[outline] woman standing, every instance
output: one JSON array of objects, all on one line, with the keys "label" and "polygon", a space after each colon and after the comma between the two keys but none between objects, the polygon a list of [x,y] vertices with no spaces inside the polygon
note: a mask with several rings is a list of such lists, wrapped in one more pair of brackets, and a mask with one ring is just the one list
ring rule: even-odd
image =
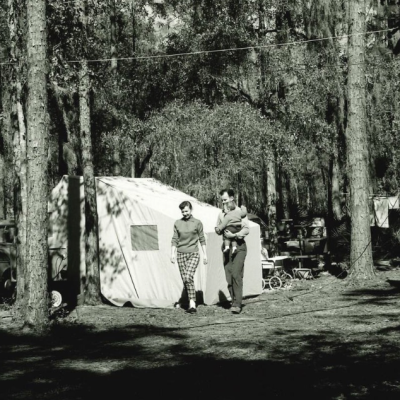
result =
[{"label": "woman standing", "polygon": [[198,265],[200,258],[198,246],[199,241],[203,252],[203,262],[207,265],[206,245],[202,222],[192,216],[193,205],[188,201],[184,201],[179,205],[183,218],[176,221],[174,225],[174,231],[172,239],[171,258],[172,264],[177,259],[179,269],[189,300],[189,307],[187,312],[192,313],[196,313],[196,293],[194,283],[194,275]]}]

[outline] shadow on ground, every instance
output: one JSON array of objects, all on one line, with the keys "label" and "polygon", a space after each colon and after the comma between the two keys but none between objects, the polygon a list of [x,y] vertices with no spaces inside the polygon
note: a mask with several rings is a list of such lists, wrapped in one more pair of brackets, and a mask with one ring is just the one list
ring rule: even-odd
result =
[{"label": "shadow on ground", "polygon": [[208,336],[200,329],[158,328],[154,326],[132,325],[119,329],[96,331],[87,325],[54,326],[51,334],[43,338],[1,331],[0,372],[1,399],[97,399],[121,397],[139,399],[168,398],[219,399],[254,398],[361,399],[399,399],[400,370],[399,347],[386,339],[394,330],[381,330],[374,336],[362,337],[341,335],[339,326],[336,332],[325,328],[318,331],[292,329],[279,327],[257,327],[266,332],[252,337],[237,334],[239,328],[225,327],[225,340],[221,340],[221,336],[214,337],[210,328]]},{"label": "shadow on ground", "polygon": [[356,300],[360,305],[377,305],[382,306],[391,304],[395,300],[400,298],[400,292],[399,288],[389,286],[387,283],[387,287],[365,288],[350,290],[343,294],[342,301],[352,301]]}]

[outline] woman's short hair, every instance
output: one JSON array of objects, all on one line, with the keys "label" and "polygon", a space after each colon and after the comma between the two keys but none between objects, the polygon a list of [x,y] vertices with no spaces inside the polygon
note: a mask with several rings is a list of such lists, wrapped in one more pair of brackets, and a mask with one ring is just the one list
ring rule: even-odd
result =
[{"label": "woman's short hair", "polygon": [[188,201],[183,201],[179,206],[180,210],[182,210],[186,207],[189,207],[190,211],[191,210],[193,209],[192,204]]}]

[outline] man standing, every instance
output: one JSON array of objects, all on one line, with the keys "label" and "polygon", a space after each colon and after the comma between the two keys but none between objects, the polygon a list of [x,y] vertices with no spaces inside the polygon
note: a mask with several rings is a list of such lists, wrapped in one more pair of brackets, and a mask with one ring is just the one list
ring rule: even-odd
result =
[{"label": "man standing", "polygon": [[[247,216],[242,221],[242,229],[236,233],[232,233],[226,229],[223,233],[228,239],[235,239],[237,242],[237,248],[234,254],[232,254],[232,247],[229,252],[223,253],[225,273],[228,286],[232,301],[232,305],[231,309],[232,313],[239,314],[242,308],[243,286],[244,263],[247,253],[247,247],[244,238],[249,232]],[[222,189],[220,192],[220,199],[223,204],[234,201],[235,194],[233,189]],[[220,224],[224,216],[222,211],[218,218],[217,226]]]}]

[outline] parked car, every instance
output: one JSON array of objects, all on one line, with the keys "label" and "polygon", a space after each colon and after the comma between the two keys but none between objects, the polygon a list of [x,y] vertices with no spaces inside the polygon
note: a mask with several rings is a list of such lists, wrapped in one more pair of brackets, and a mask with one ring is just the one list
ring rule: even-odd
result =
[{"label": "parked car", "polygon": [[[14,220],[0,220],[0,298],[11,298],[15,292],[17,279],[16,262],[16,253],[15,236],[16,228]],[[49,287],[51,298],[52,307],[57,307],[61,305],[68,290],[67,269],[67,264],[66,249],[62,247],[49,249]]]}]

